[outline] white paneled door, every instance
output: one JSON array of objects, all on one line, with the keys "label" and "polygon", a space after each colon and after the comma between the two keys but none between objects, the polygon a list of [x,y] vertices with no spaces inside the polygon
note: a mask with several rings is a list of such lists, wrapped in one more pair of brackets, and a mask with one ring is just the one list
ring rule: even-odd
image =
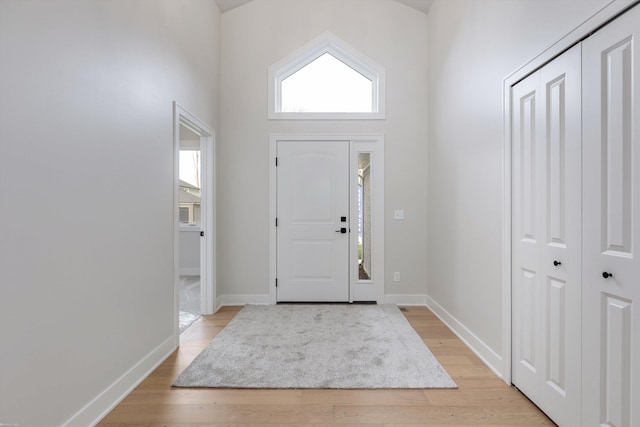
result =
[{"label": "white paneled door", "polygon": [[350,192],[349,173],[349,141],[278,141],[277,148],[277,301],[324,301],[349,302],[349,196]]},{"label": "white paneled door", "polygon": [[581,301],[581,160],[581,68],[580,47],[576,46],[513,87],[512,114],[512,189],[512,327],[513,333],[512,382],[560,426],[580,426],[581,374],[581,327],[580,323]]},{"label": "white paneled door", "polygon": [[584,67],[583,72],[583,160],[584,180],[583,203],[584,207],[583,266],[584,305],[583,312],[583,372],[584,378],[583,425],[629,427],[640,425],[640,300],[640,41],[640,7],[636,7],[583,42]]}]

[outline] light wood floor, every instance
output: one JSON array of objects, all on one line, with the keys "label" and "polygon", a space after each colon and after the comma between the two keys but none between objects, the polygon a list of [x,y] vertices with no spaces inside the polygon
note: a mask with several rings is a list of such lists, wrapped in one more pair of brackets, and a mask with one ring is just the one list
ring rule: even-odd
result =
[{"label": "light wood floor", "polygon": [[170,385],[176,377],[224,327],[241,307],[224,307],[215,315],[205,316],[181,335],[181,346],[100,423],[99,427],[134,426],[165,427],[244,426],[300,426],[304,425],[325,426],[460,426],[554,426],[552,422],[522,395],[499,379],[443,324],[425,307],[407,307],[406,317],[458,385],[459,389],[403,390],[258,390],[222,389],[172,389]]}]

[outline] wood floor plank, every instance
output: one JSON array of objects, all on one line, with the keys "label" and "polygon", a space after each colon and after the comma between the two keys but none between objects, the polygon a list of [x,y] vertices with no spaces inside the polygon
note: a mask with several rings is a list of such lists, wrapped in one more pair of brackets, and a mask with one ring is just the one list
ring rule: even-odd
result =
[{"label": "wood floor plank", "polygon": [[[383,427],[452,427],[452,424],[435,424],[431,423],[411,424],[406,424],[386,423]],[[499,425],[493,424],[481,424],[473,423],[471,424],[453,424],[457,427],[499,427]],[[517,424],[517,427],[539,427],[540,425],[538,422],[533,424]]]},{"label": "wood floor plank", "polygon": [[552,422],[520,393],[503,382],[459,339],[426,307],[408,307],[404,315],[457,384],[459,389],[403,390],[281,390],[171,388],[171,384],[179,374],[235,316],[242,307],[223,307],[215,315],[202,317],[181,335],[181,347],[170,356],[122,402],[97,425],[101,427],[244,427],[304,426],[379,427],[444,427],[553,426]]},{"label": "wood floor plank", "polygon": [[454,382],[456,378],[465,378],[469,377],[478,378],[489,377],[493,377],[496,375],[488,367],[484,366],[457,366],[453,365],[445,368],[449,374],[454,380]]},{"label": "wood floor plank", "polygon": [[527,408],[531,405],[530,401],[520,393],[514,389],[506,388],[499,388],[501,389],[484,390],[480,393],[476,390],[425,390],[424,393],[431,404],[437,406],[468,406],[491,407],[519,407]]},{"label": "wood floor plank", "polygon": [[[299,405],[304,403],[311,404],[322,404],[322,402],[303,402],[302,390],[255,390],[233,389],[198,389],[179,388],[175,389],[161,390],[136,389],[123,401],[121,405],[167,404],[224,404],[238,405],[248,403],[262,405]],[[422,399],[426,401],[426,396]]]},{"label": "wood floor plank", "polygon": [[[495,376],[491,377],[477,377],[457,378],[455,381],[458,386],[458,390],[468,390],[475,391],[481,393],[485,390],[494,390],[496,389],[500,390],[507,389],[511,389],[502,380]],[[446,369],[451,368],[444,365]]]},{"label": "wood floor plank", "polygon": [[472,406],[460,406],[456,407],[440,406],[408,406],[386,405],[382,406],[356,405],[336,406],[336,423],[347,422],[355,423],[362,422],[376,422],[405,424],[411,423],[455,425],[472,424],[503,426],[515,426],[526,425],[549,426],[554,425],[543,414],[534,412],[522,412],[519,407],[499,408],[492,408]]},{"label": "wood floor plank", "polygon": [[237,405],[197,404],[142,404],[140,405],[119,405],[105,418],[104,422],[129,422],[184,423],[208,423],[215,422],[219,423],[228,422],[254,424],[258,423],[269,424],[276,424],[299,423],[307,424],[334,423],[334,409],[332,405],[261,405],[257,404]]},{"label": "wood floor plank", "polygon": [[449,329],[445,327],[436,327],[430,326],[418,325],[413,327],[420,335],[429,339],[434,339],[438,338],[447,339],[451,339],[456,338],[456,335]]},{"label": "wood floor plank", "polygon": [[[310,424],[290,423],[279,423],[275,424],[259,423],[228,423],[223,423],[142,423],[105,423],[101,424],[101,427],[272,427],[276,426],[289,427],[305,427]],[[378,423],[338,424],[314,423],[312,427],[385,427],[385,425]]]},{"label": "wood floor plank", "polygon": [[477,357],[468,355],[452,355],[442,354],[436,357],[441,364],[445,364],[448,366],[485,366],[483,362]]},{"label": "wood floor plank", "polygon": [[305,404],[360,405],[378,405],[382,404],[405,405],[411,405],[428,404],[427,396],[420,390],[336,390],[313,390],[302,390],[302,402]]}]

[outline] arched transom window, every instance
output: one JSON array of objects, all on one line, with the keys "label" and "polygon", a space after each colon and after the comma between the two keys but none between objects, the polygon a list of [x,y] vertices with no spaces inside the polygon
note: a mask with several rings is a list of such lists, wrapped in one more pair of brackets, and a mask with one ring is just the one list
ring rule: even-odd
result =
[{"label": "arched transom window", "polygon": [[330,33],[325,34],[273,65],[269,69],[269,119],[384,119],[384,69]]}]

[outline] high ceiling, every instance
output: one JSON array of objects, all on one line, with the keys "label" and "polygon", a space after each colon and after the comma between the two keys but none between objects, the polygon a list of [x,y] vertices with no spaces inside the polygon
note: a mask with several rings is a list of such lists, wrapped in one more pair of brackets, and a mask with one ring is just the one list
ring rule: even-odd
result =
[{"label": "high ceiling", "polygon": [[216,0],[218,6],[223,13],[230,10],[240,6],[251,1],[252,0]]},{"label": "high ceiling", "polygon": [[[425,13],[427,13],[433,1],[434,0],[395,0],[404,4],[414,8]],[[230,10],[252,1],[253,0],[216,0],[217,3],[220,9],[223,13]]]}]

